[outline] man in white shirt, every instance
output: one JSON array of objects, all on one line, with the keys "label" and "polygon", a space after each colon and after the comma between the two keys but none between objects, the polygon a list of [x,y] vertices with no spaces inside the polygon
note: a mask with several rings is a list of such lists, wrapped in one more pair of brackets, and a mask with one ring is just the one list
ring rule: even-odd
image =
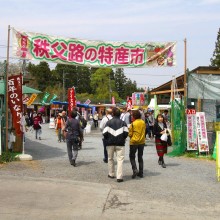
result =
[{"label": "man in white shirt", "polygon": [[131,110],[126,108],[126,107],[122,109],[122,113],[121,114],[120,119],[126,122],[127,126],[129,127],[131,123],[131,116],[130,112]]},{"label": "man in white shirt", "polygon": [[[106,110],[106,114],[101,121],[100,126],[100,130],[103,131],[103,129],[104,129],[107,122],[108,121],[111,119],[112,119],[112,108],[111,110],[110,108]],[[103,137],[102,141],[103,139],[104,154],[103,162],[104,161],[106,163],[108,163],[108,156],[106,146],[105,140]]]}]

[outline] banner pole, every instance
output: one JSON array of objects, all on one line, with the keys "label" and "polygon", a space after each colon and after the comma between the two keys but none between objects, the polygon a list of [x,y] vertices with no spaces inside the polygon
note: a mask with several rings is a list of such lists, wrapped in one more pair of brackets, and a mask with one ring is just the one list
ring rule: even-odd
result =
[{"label": "banner pole", "polygon": [[187,107],[187,40],[185,37],[184,42],[184,104],[186,110]]},{"label": "banner pole", "polygon": [[5,102],[5,130],[6,128],[5,132],[6,136],[5,137],[5,148],[7,153],[8,151],[8,80],[9,64],[9,55],[10,39],[10,25],[8,25],[8,35],[7,48],[7,52],[6,69],[5,86],[5,99],[6,97]]}]

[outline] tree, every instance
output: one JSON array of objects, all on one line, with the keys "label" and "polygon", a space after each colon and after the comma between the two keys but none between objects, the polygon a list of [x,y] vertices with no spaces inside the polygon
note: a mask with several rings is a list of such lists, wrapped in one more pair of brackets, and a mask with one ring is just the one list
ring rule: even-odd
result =
[{"label": "tree", "polygon": [[126,98],[126,94],[125,92],[126,88],[125,88],[127,81],[127,79],[125,75],[124,76],[124,72],[123,68],[117,68],[115,74],[115,83],[116,89],[118,93],[120,98],[124,99]]},{"label": "tree", "polygon": [[94,95],[101,101],[106,102],[111,102],[111,97],[114,96],[116,100],[119,98],[118,94],[115,88],[115,83],[113,77],[110,77],[114,74],[113,73],[112,69],[108,68],[101,68],[97,70],[96,71],[96,72],[91,75],[91,86],[94,92]]},{"label": "tree", "polygon": [[211,63],[211,66],[216,67],[220,67],[220,27],[218,32],[217,39],[217,40],[215,44],[215,49],[213,53],[213,57],[210,59]]}]

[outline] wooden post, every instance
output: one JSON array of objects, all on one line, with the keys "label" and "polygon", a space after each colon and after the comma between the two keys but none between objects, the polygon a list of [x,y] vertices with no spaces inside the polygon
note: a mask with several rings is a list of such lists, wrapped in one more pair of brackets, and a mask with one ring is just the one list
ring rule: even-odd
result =
[{"label": "wooden post", "polygon": [[201,99],[199,97],[197,104],[197,112],[201,112]]}]

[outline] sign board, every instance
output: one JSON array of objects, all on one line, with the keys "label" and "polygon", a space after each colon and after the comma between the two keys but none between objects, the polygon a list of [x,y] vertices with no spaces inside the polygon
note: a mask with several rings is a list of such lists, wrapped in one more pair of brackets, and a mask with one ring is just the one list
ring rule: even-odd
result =
[{"label": "sign board", "polygon": [[197,112],[196,115],[196,122],[197,130],[198,144],[199,152],[208,152],[209,150],[207,134],[206,124],[205,113],[203,112]]},{"label": "sign board", "polygon": [[197,141],[197,135],[196,118],[196,114],[193,114],[189,113],[191,114],[187,114],[187,150],[198,150]]},{"label": "sign board", "polygon": [[217,176],[217,180],[220,181],[220,131],[217,131],[216,134],[216,140],[217,138],[216,143],[216,169],[217,173],[216,171]]}]

